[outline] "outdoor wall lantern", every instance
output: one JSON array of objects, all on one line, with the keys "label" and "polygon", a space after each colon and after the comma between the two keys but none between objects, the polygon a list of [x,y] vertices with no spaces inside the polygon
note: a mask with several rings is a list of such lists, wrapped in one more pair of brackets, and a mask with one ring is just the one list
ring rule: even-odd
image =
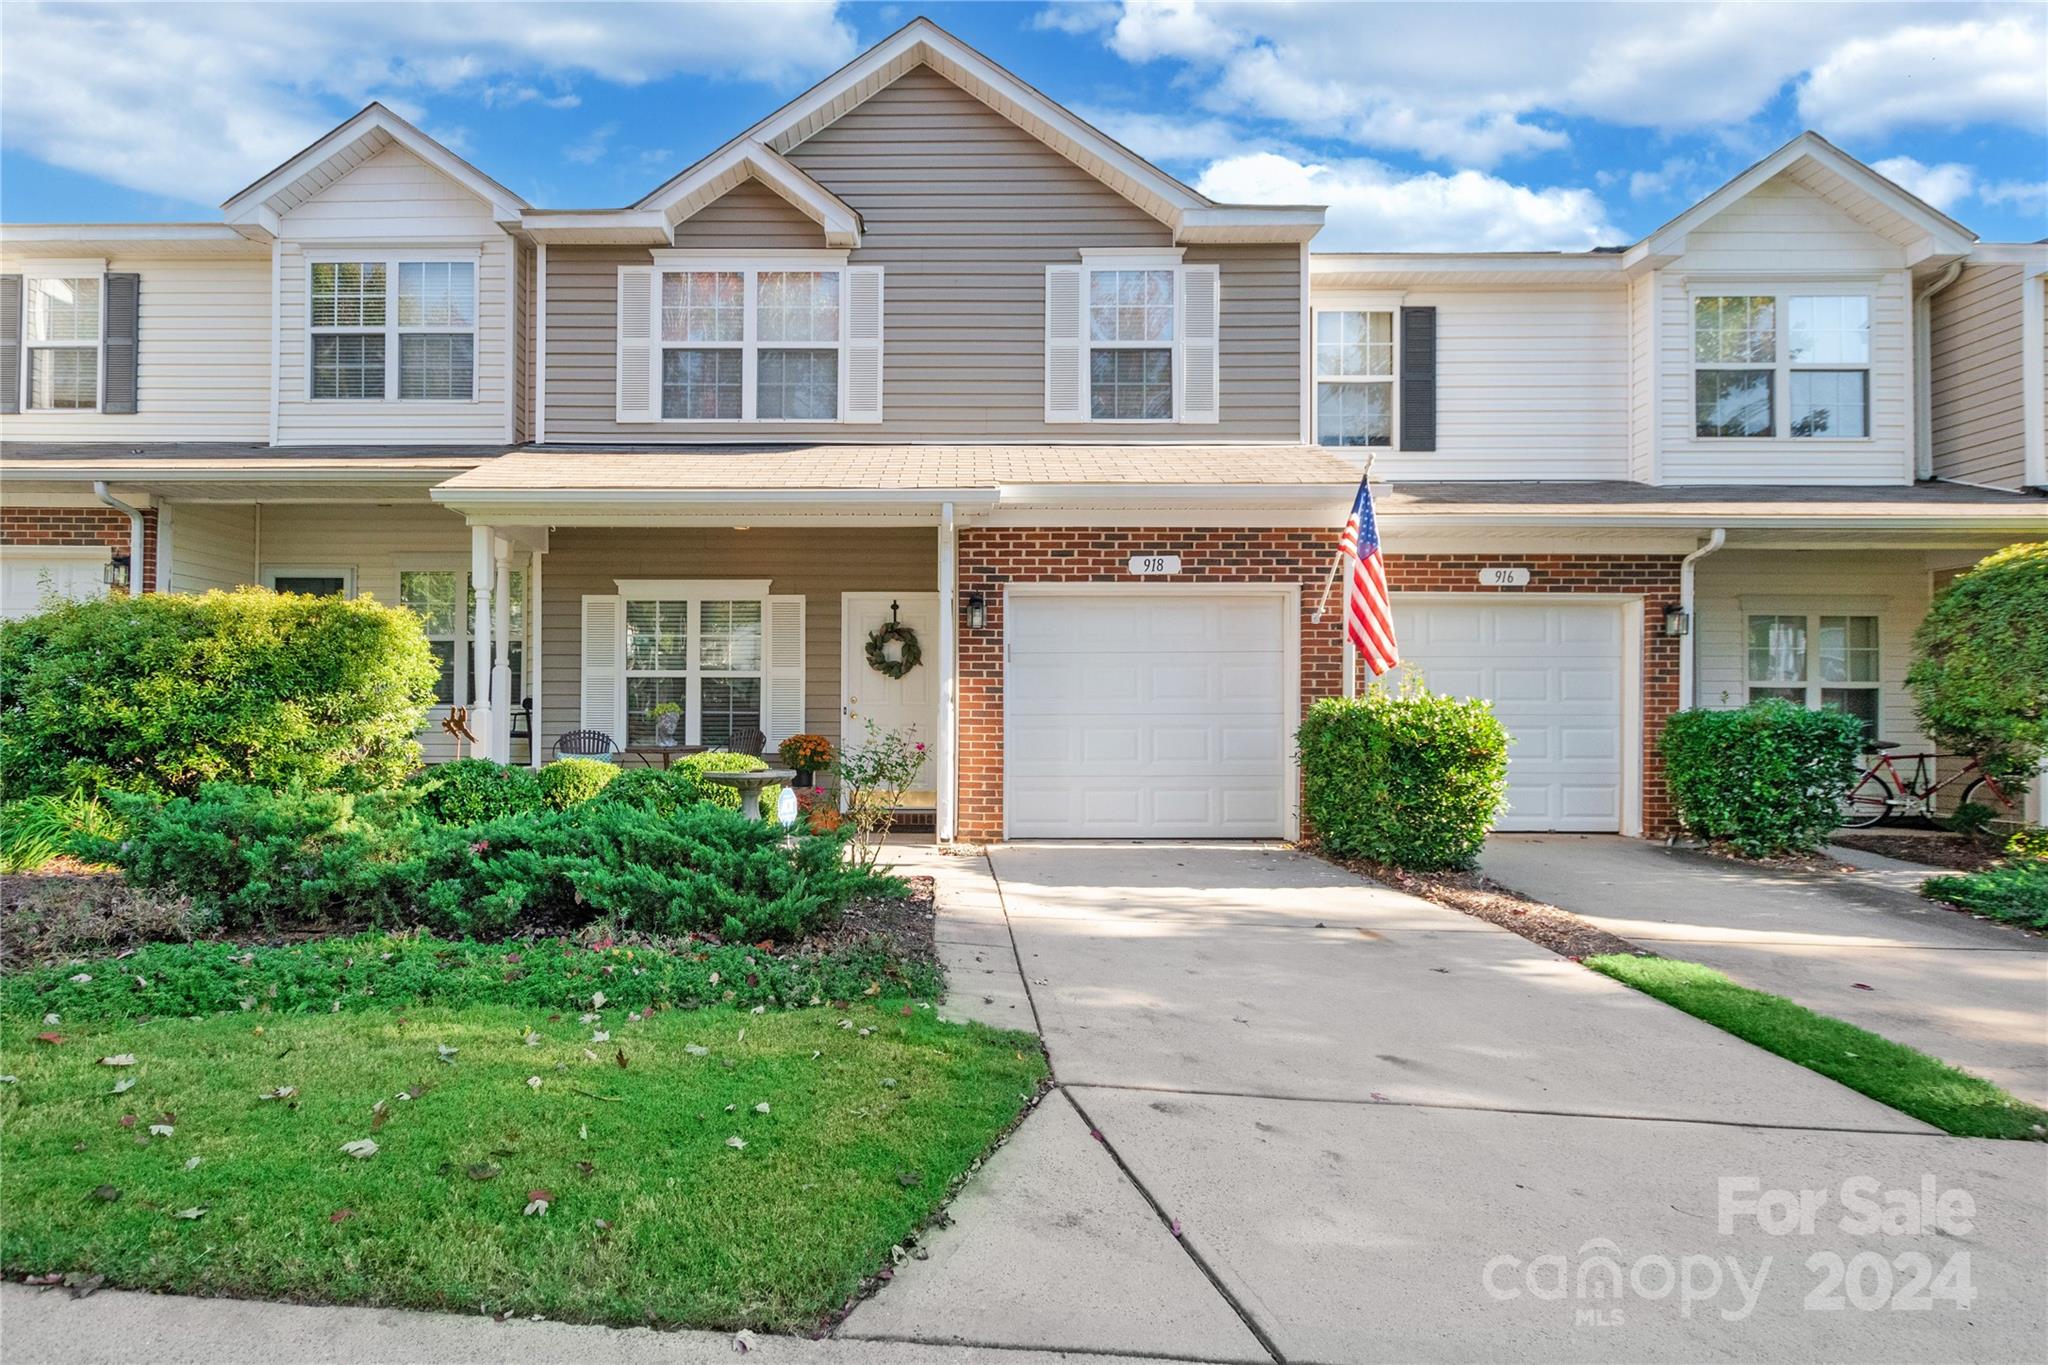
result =
[{"label": "outdoor wall lantern", "polygon": [[126,588],[130,581],[130,556],[123,554],[117,554],[112,556],[103,569],[103,580],[107,586]]},{"label": "outdoor wall lantern", "polygon": [[980,593],[970,593],[967,598],[968,624],[971,629],[984,629],[986,616],[984,595]]},{"label": "outdoor wall lantern", "polygon": [[1690,627],[1690,613],[1682,606],[1674,604],[1664,608],[1662,619],[1664,634],[1673,637],[1682,637],[1688,635]]}]

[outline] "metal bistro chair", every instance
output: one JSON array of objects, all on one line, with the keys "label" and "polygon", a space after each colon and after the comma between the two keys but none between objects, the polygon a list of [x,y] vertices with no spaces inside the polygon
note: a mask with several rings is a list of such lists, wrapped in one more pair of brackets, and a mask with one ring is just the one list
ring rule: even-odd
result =
[{"label": "metal bistro chair", "polygon": [[764,731],[758,728],[753,728],[734,732],[729,740],[728,751],[737,754],[760,757],[766,745],[766,737]]},{"label": "metal bistro chair", "polygon": [[553,744],[553,754],[555,758],[572,757],[593,757],[611,759],[620,752],[619,747],[607,733],[593,729],[581,729],[564,733]]},{"label": "metal bistro chair", "polygon": [[509,738],[514,740],[523,739],[528,741],[530,751],[534,739],[533,722],[534,700],[530,696],[522,699],[518,708],[512,714]]}]

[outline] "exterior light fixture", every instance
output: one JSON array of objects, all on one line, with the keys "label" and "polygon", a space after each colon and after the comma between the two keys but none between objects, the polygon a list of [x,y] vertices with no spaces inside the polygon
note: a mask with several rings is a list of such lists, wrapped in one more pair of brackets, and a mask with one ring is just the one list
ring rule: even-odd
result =
[{"label": "exterior light fixture", "polygon": [[1675,637],[1688,636],[1691,623],[1690,614],[1683,606],[1672,604],[1665,607],[1662,618],[1664,635]]},{"label": "exterior light fixture", "polygon": [[978,630],[985,627],[986,616],[984,595],[980,593],[970,593],[967,598],[968,624],[970,628]]},{"label": "exterior light fixture", "polygon": [[103,569],[103,580],[106,585],[125,588],[130,582],[130,556],[123,554],[117,554],[112,556]]}]

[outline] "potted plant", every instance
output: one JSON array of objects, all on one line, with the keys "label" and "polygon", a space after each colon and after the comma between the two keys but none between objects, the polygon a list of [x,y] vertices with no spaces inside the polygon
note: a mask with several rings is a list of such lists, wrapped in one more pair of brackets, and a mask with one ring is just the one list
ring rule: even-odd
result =
[{"label": "potted plant", "polygon": [[651,708],[648,714],[655,722],[655,742],[661,748],[673,748],[679,744],[677,730],[683,715],[683,708],[676,702],[663,702]]},{"label": "potted plant", "polygon": [[795,785],[800,788],[812,785],[815,773],[830,768],[835,757],[830,741],[824,736],[813,733],[799,733],[786,738],[778,747],[778,753],[783,765],[795,771]]}]

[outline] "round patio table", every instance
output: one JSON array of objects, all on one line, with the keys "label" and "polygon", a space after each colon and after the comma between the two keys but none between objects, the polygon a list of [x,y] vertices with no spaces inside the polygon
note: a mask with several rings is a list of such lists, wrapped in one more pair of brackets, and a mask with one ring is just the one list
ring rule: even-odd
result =
[{"label": "round patio table", "polygon": [[794,781],[795,771],[787,769],[771,768],[751,771],[704,771],[699,774],[700,779],[735,788],[739,792],[742,812],[747,818],[761,819],[760,792],[767,785],[784,785]]}]

